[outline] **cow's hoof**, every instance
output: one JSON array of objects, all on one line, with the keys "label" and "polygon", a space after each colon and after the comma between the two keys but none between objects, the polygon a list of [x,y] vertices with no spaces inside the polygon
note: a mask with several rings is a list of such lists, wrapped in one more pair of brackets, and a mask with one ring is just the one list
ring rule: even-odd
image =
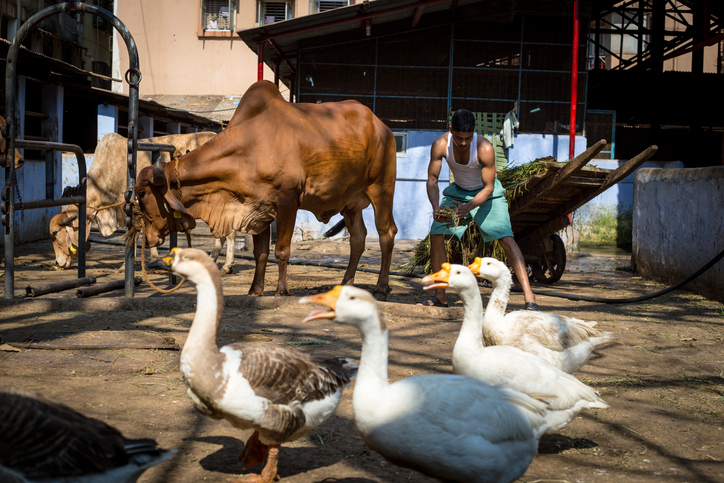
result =
[{"label": "cow's hoof", "polygon": [[220,273],[223,275],[233,274],[233,267],[228,267],[224,266],[220,269]]},{"label": "cow's hoof", "polygon": [[381,291],[376,289],[372,293],[374,298],[378,301],[386,301],[387,299],[387,293]]},{"label": "cow's hoof", "polygon": [[275,293],[275,297],[285,296],[289,296],[290,294],[288,290],[280,290],[282,291],[278,291]]}]

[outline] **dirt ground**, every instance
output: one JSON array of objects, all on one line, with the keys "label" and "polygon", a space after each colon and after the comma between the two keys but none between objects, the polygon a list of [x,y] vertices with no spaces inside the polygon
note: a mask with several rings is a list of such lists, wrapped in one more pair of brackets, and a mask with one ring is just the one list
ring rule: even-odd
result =
[{"label": "dirt ground", "polygon": [[[0,302],[0,334],[7,344],[0,347],[0,384],[38,391],[119,428],[128,437],[154,437],[161,446],[179,450],[171,460],[144,473],[142,482],[224,481],[242,471],[237,459],[250,432],[240,432],[225,422],[207,419],[191,407],[178,366],[179,348],[183,346],[194,314],[195,292],[187,285],[171,295],[158,294],[142,283],[133,299],[123,298],[123,290],[87,299],[76,298],[75,289],[35,298],[25,298],[25,286],[75,278],[76,271],[52,271],[52,249],[49,241],[16,246],[16,300]],[[538,295],[540,309],[598,322],[600,328],[615,333],[615,342],[600,350],[576,376],[599,391],[611,409],[585,412],[561,432],[543,437],[538,455],[520,482],[724,482],[724,305],[681,290],[643,303],[606,305]],[[220,344],[241,340],[269,342],[298,350],[358,359],[361,339],[352,328],[328,322],[300,323],[313,307],[296,303],[300,296],[327,290],[342,280],[342,269],[293,264],[288,271],[291,297],[273,298],[278,270],[270,264],[263,298],[246,297],[253,271],[252,260],[239,259],[234,274],[223,278],[226,301]],[[303,439],[283,445],[279,467],[282,481],[290,483],[331,482],[424,482],[433,480],[389,463],[365,446],[354,429],[350,386],[334,416]],[[417,374],[451,372],[451,354],[463,314],[459,300],[453,293],[450,309],[417,307],[415,303],[426,296],[418,277],[393,276],[388,301],[382,305],[390,330],[390,381]],[[570,254],[566,273],[555,286],[533,285],[536,290],[613,298],[636,296],[660,290],[663,286],[630,273],[627,255]],[[106,240],[116,245],[95,243],[88,257],[88,274],[99,282],[122,279],[120,236]],[[294,243],[292,259],[344,266],[349,248],[344,241],[323,240]],[[397,241],[392,270],[410,258],[413,241]],[[371,238],[361,268],[377,269],[379,249]],[[362,272],[356,278],[357,285],[372,290],[377,274]],[[513,292],[509,309],[522,309],[522,294]],[[200,235],[193,238],[196,245],[210,248],[211,237]],[[165,287],[163,274],[149,275],[156,284]],[[480,287],[485,303],[491,288]]]}]

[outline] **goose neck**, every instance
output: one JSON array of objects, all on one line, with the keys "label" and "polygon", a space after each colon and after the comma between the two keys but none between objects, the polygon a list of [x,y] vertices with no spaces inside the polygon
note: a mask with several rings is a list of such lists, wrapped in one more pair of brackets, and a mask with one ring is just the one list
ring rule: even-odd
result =
[{"label": "goose neck", "polygon": [[491,282],[493,287],[486,310],[486,321],[497,319],[504,316],[508,301],[512,282],[511,276],[504,274],[503,276]]},{"label": "goose neck", "polygon": [[466,287],[458,291],[463,303],[464,315],[461,329],[456,344],[456,348],[459,344],[462,346],[473,346],[482,348],[483,344],[482,333],[483,335],[483,306],[482,299],[476,284],[475,287]]},{"label": "goose neck", "polygon": [[206,351],[211,351],[218,352],[218,345],[217,343],[220,327],[223,308],[223,293],[221,289],[220,282],[215,281],[210,277],[205,277],[196,283],[197,295],[197,304],[195,316],[190,329],[186,344],[184,346],[184,351],[192,349],[200,348]]},{"label": "goose neck", "polygon": [[357,384],[387,384],[388,376],[388,329],[382,330],[375,330],[368,333],[363,333],[363,339],[359,366],[357,376]]}]

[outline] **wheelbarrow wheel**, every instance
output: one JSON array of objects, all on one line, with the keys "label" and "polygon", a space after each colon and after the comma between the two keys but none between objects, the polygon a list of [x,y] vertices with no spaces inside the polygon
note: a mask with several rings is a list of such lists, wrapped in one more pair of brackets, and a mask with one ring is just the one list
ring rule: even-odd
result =
[{"label": "wheelbarrow wheel", "polygon": [[561,238],[556,233],[551,236],[551,251],[545,253],[541,260],[530,263],[531,273],[532,277],[538,282],[546,284],[552,284],[558,281],[562,276],[565,269],[566,261],[566,254],[565,245]]}]

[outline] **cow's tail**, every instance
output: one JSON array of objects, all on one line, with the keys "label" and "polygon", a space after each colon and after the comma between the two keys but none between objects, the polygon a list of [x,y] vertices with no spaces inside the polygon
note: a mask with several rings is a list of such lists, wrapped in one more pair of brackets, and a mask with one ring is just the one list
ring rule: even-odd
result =
[{"label": "cow's tail", "polygon": [[345,224],[344,219],[342,219],[332,227],[323,234],[324,237],[329,238],[339,233],[345,228]]}]

